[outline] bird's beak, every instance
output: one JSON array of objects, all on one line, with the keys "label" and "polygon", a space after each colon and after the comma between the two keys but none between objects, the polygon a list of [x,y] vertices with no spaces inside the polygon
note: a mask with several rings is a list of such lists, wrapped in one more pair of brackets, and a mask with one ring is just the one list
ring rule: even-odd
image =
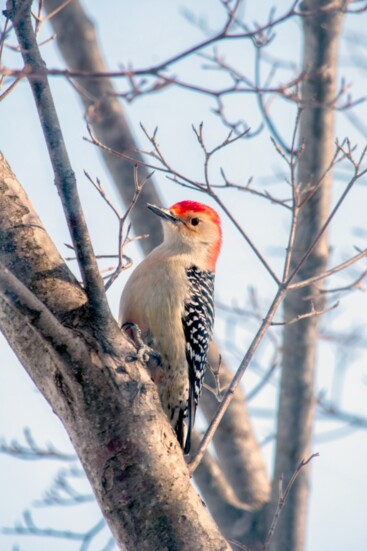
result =
[{"label": "bird's beak", "polygon": [[161,208],[163,207],[158,207],[154,205],[148,203],[147,206],[151,211],[165,220],[167,220],[171,222],[176,223],[180,222],[180,219],[174,215],[167,209]]}]

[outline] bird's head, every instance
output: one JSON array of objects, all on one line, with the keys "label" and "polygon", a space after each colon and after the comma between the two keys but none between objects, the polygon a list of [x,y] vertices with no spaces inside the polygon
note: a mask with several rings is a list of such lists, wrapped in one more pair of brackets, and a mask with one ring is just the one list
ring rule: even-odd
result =
[{"label": "bird's head", "polygon": [[217,259],[220,251],[222,240],[222,234],[220,218],[216,211],[207,205],[193,201],[187,200],[176,203],[167,209],[148,204],[148,208],[163,219],[165,242],[179,247],[180,245],[194,255],[206,258],[208,265],[208,269],[214,270]]}]

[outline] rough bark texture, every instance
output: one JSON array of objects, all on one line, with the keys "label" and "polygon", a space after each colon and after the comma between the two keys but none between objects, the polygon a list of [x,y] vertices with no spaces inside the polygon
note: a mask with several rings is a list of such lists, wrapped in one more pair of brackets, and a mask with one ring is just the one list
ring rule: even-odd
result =
[{"label": "rough bark texture", "polygon": [[[0,260],[11,268],[10,279],[2,268],[0,278],[0,328],[33,380],[64,424],[85,469],[102,510],[119,545],[126,545],[127,549],[203,549],[228,549],[228,544],[222,538],[192,486],[183,457],[172,431],[160,407],[156,390],[145,370],[132,363],[126,364],[123,357],[132,350],[119,331],[111,340],[110,335],[101,335],[91,321],[73,319],[74,330],[58,321],[70,317],[70,310],[84,312],[85,295],[62,261],[5,160],[1,156],[0,173],[1,206],[0,229],[1,244]],[[9,261],[9,249],[6,244],[11,246],[12,257],[20,260]],[[31,285],[38,278],[42,279],[42,286]],[[46,278],[52,269],[52,277]],[[21,280],[33,291],[26,288]]]},{"label": "rough bark texture", "polygon": [[[90,480],[101,508],[119,545],[126,545],[127,549],[218,550],[229,548],[191,485],[181,451],[161,409],[155,388],[143,368],[124,359],[130,348],[111,318],[111,332],[103,332],[90,317],[90,308],[85,293],[63,262],[5,161],[0,160],[0,327],[30,375],[65,425]],[[284,472],[286,484],[301,459],[309,455],[313,420],[313,387],[317,322],[315,316],[285,328],[284,357],[280,397],[274,483],[269,506],[270,483],[249,420],[244,396],[237,390],[214,438],[218,461],[207,453],[196,474],[196,479],[212,514],[224,534],[250,546],[253,551],[260,549],[278,498],[278,476]],[[299,164],[298,178],[304,191],[317,184],[332,155],[336,61],[336,51],[342,16],[341,12],[326,9],[322,15],[316,15],[328,3],[320,0],[306,0],[301,7],[313,14],[304,18],[305,36],[304,64],[309,74],[301,92],[306,106],[302,116],[300,134],[306,148]],[[102,142],[114,149],[131,154],[136,147],[121,106],[108,79],[87,78],[77,80],[84,106],[89,109],[93,130]],[[91,72],[107,70],[97,45],[94,28],[76,0],[66,5],[51,21],[58,36],[58,44],[69,68]],[[303,550],[308,492],[308,473],[304,470],[290,495],[272,544],[275,551],[299,551]],[[330,174],[314,197],[302,208],[292,261],[294,268],[319,231],[329,209]],[[146,253],[161,241],[161,225],[151,225],[152,217],[145,216],[146,202],[161,203],[152,183],[147,183],[132,217],[135,234],[150,233],[150,239],[140,241]],[[102,153],[126,205],[130,202],[134,189],[133,168],[128,161]],[[322,307],[322,302],[311,287],[289,294],[284,304],[287,320],[311,310],[311,301],[317,309]],[[324,271],[327,260],[327,242],[324,236],[298,274],[300,280]],[[202,405],[206,418],[212,419],[218,404],[209,392],[203,394]],[[11,7],[22,6],[20,17],[28,10],[30,1],[8,0]],[[230,369],[222,365],[222,385],[226,387],[231,378]],[[49,13],[60,5],[56,0],[44,0]],[[215,346],[211,351],[210,363],[217,364],[218,352]]]},{"label": "rough bark texture", "polygon": [[[300,142],[306,145],[299,164],[298,177],[302,195],[316,185],[330,163],[334,148],[334,100],[336,93],[337,51],[343,15],[341,11],[342,2],[333,3],[334,10],[328,10],[323,14],[319,11],[330,2],[315,0],[303,1],[302,8],[313,15],[304,17],[304,67],[308,75],[302,87],[302,98],[305,105],[300,124]],[[314,376],[319,317],[311,317],[285,327],[283,362],[279,401],[275,469],[273,486],[271,515],[278,498],[278,477],[283,473],[285,486],[301,460],[311,454],[312,432],[314,416]],[[304,469],[289,496],[270,549],[278,551],[300,551],[304,549],[309,487],[309,469]],[[331,173],[329,173],[316,193],[302,208],[296,233],[294,252],[292,256],[292,267],[296,266],[320,230],[330,210],[330,195]],[[289,292],[284,303],[285,320],[289,320],[312,310],[312,303],[316,309],[322,309],[324,303],[322,296],[313,286]],[[328,260],[328,235],[324,235],[298,274],[297,279],[305,279],[324,271]]]},{"label": "rough bark texture", "polygon": [[11,272],[16,273],[19,280],[28,288],[35,293],[53,314],[59,318],[70,314],[74,311],[84,306],[86,302],[85,294],[55,248],[50,238],[44,229],[40,220],[30,204],[27,196],[0,152],[0,191],[1,195],[0,210],[0,249],[1,261]]},{"label": "rough bark texture", "polygon": [[[245,397],[238,389],[216,434],[215,446],[220,458],[220,465],[216,471],[218,478],[224,477],[220,472],[223,468],[228,484],[232,486],[241,505],[238,514],[243,517],[242,505],[246,504],[249,509],[257,508],[269,498],[270,485],[262,455],[255,438],[247,410]],[[92,72],[107,71],[97,40],[94,27],[78,0],[74,0],[50,20],[57,35],[57,43],[69,69],[82,70]],[[108,78],[98,79],[83,79],[78,80],[79,86],[87,92],[81,98],[86,109],[94,104],[98,106],[98,117],[92,118],[91,122],[94,130],[101,142],[119,151],[130,153],[137,148],[120,102],[113,94],[115,93],[112,83]],[[155,218],[146,216],[146,202],[162,204],[152,180],[150,180],[133,212],[132,223],[135,234],[148,233],[150,238],[139,241],[145,253],[149,252],[161,239],[161,224]],[[233,509],[227,509],[227,497],[219,491],[212,493],[212,484],[216,484],[213,473],[204,476],[202,467],[200,476],[194,476],[205,497],[207,505],[220,527],[229,526],[233,517]],[[104,159],[124,203],[128,205],[133,193],[134,186],[131,162],[103,153]],[[208,392],[204,392],[200,404],[208,420],[212,419],[218,406],[216,399]],[[234,374],[223,361],[221,368],[222,386],[226,387]],[[211,349],[209,361],[214,365],[218,363],[219,352],[215,343]],[[57,0],[45,0],[45,8],[49,14],[58,6]],[[213,381],[209,375],[209,385]]]},{"label": "rough bark texture", "polygon": [[[63,423],[84,467],[102,511],[119,545],[132,549],[228,549],[228,545],[221,535],[192,486],[181,450],[161,408],[155,386],[143,366],[125,360],[133,351],[108,309],[100,319],[95,304],[107,304],[80,207],[73,172],[68,162],[67,155],[31,22],[30,0],[8,0],[7,13],[14,26],[24,60],[35,72],[29,79],[53,166],[56,182],[83,275],[85,294],[63,264],[50,239],[45,237],[45,232],[5,160],[1,157],[0,184],[2,213],[0,230],[3,246],[0,251],[0,328],[30,375]],[[29,251],[21,238],[34,246]],[[43,279],[43,285],[36,285],[37,278]],[[69,298],[65,301],[65,290]]]}]

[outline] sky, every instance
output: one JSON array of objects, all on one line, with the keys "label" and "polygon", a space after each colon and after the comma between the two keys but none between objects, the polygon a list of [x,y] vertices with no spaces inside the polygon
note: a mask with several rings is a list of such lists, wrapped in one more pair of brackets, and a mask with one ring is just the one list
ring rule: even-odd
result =
[{"label": "sky", "polygon": [[[367,541],[367,526],[365,521],[367,478],[365,463],[367,448],[366,432],[326,418],[318,414],[313,450],[321,455],[312,462],[310,512],[306,551],[337,551],[361,548],[361,542]],[[202,40],[204,31],[189,20],[188,11],[207,23],[208,32],[215,32],[222,23],[222,7],[214,0],[186,1],[168,0],[132,2],[109,0],[107,9],[96,0],[89,0],[88,11],[96,25],[108,65],[112,70],[130,64],[138,68],[152,65]],[[22,81],[0,106],[2,134],[0,147],[62,254],[70,256],[64,244],[70,241],[28,83]],[[192,176],[202,177],[203,157],[191,127],[203,122],[205,139],[212,148],[225,138],[227,133],[213,112],[215,102],[199,94],[171,89],[123,104],[133,132],[142,149],[149,149],[139,124],[151,131],[157,126],[160,146],[174,167]],[[359,292],[330,296],[331,303],[340,300],[340,306],[321,320],[324,335],[339,331],[338,343],[333,343],[325,336],[318,347],[317,391],[352,415],[366,416],[366,350],[358,345],[343,349],[340,337],[356,331],[365,337],[363,326],[367,304],[365,293]],[[95,249],[98,254],[115,252],[117,229],[113,216],[83,175],[83,169],[98,177],[115,203],[119,201],[98,151],[82,139],[87,133],[81,107],[74,90],[63,79],[55,78],[50,82]],[[23,429],[28,426],[40,447],[51,442],[58,449],[72,454],[71,445],[63,428],[12,353],[4,339],[0,336],[0,439],[24,441]],[[218,303],[248,308],[249,289],[255,288],[261,312],[265,313],[274,292],[274,285],[249,248],[227,219],[223,218],[224,244],[218,267],[216,294]],[[243,184],[253,177],[254,185],[277,194],[287,194],[286,167],[272,145],[269,132],[265,127],[256,139],[240,141],[219,155],[211,170],[212,179],[221,183],[219,168],[223,166],[229,179]],[[0,525],[10,527],[20,520],[22,512],[43,496],[65,463],[57,461],[21,461],[0,454]],[[249,194],[223,190],[221,197],[276,269],[280,269],[290,221],[279,208]],[[336,264],[355,254],[355,247],[365,248],[365,223],[366,181],[361,181],[345,201],[330,230],[331,263]],[[345,77],[354,100],[362,98],[366,88],[366,69],[354,65],[366,52],[360,42],[366,16],[347,16],[341,46],[339,78]],[[257,328],[255,321],[222,312],[217,306],[216,336],[222,344],[226,359],[235,370]],[[274,447],[268,437],[274,432],[274,406],[277,396],[277,376],[250,404],[255,430],[260,441],[270,441],[264,445],[264,456],[271,473]],[[34,508],[34,517],[41,526],[66,527],[78,531],[93,524],[99,517],[97,508],[87,503],[77,514],[68,508]],[[302,53],[300,21],[293,20],[277,31],[267,52],[275,59],[291,61],[299,66]],[[259,128],[262,121],[255,98],[249,95],[229,98],[227,106],[229,119],[243,118],[252,129]],[[220,52],[226,60],[252,78],[254,73],[254,50],[249,42],[221,46]],[[176,69],[183,78],[213,86],[226,82],[224,76],[215,71],[202,71],[203,59],[195,59]],[[294,107],[276,98],[271,105],[271,115],[283,139],[290,143],[294,125]],[[201,195],[174,185],[161,174],[155,174],[155,180],[167,206],[181,199],[204,200]],[[261,347],[242,384],[245,390],[251,392],[269,363],[271,346],[267,341]],[[342,140],[346,135],[362,150],[367,136],[349,120],[347,112],[337,113],[336,134]],[[19,550],[35,551],[46,545],[39,539],[0,535],[0,550],[11,551],[17,543]],[[273,3],[265,1],[244,4],[243,13],[248,24],[264,20]],[[54,43],[50,42],[41,48],[49,67],[64,67]],[[113,313],[117,315],[119,297],[127,276],[126,272],[113,286],[108,296]],[[329,286],[340,287],[353,280],[365,267],[364,263],[333,279]],[[344,189],[348,167],[343,166],[335,172],[333,202]],[[49,538],[46,547],[51,551],[79,549],[79,543]],[[19,54],[5,51],[4,66],[19,66]],[[109,539],[105,530],[90,549],[101,549]],[[361,103],[352,112],[365,125],[365,104]],[[131,244],[128,253],[137,262],[142,258],[138,247]],[[277,14],[285,12],[291,2],[277,1]],[[263,81],[275,63],[271,61],[263,66]],[[45,24],[40,39],[49,37],[52,30]],[[281,340],[281,329],[273,329],[274,337]],[[284,71],[274,78],[276,83],[288,73]],[[117,82],[117,88],[122,90],[125,84]]]}]

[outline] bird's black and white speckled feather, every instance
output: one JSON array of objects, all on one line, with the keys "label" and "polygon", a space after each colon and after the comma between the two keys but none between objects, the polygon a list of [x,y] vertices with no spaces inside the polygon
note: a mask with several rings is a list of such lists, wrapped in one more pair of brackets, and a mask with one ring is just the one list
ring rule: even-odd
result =
[{"label": "bird's black and white speckled feather", "polygon": [[207,363],[207,353],[212,334],[214,319],[214,281],[215,277],[213,272],[199,270],[197,267],[193,266],[186,271],[189,282],[189,298],[185,304],[184,315],[182,320],[186,343],[186,356],[188,364],[189,390],[188,409],[187,413],[189,420],[188,432],[185,447],[187,451],[190,446],[191,431],[194,424],[196,408],[198,403],[202,388],[203,379],[205,374]]},{"label": "bird's black and white speckled feather", "polygon": [[214,275],[222,241],[221,221],[218,213],[208,205],[185,199],[167,209],[149,204],[149,209],[163,221],[164,240],[137,266],[127,282],[121,297],[119,320],[122,326],[134,324],[139,327],[143,341],[159,355],[160,365],[147,365],[152,380],[156,383],[161,403],[181,447],[188,453],[190,446],[190,438],[207,362],[207,351],[212,332],[214,313],[213,301]]}]

